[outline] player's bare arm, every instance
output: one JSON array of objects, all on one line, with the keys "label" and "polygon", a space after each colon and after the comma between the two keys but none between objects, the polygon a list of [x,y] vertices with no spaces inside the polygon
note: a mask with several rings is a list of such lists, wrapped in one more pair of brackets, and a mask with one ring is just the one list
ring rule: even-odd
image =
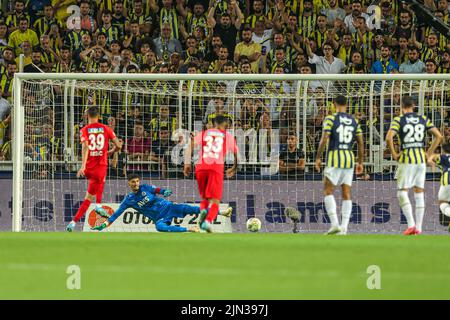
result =
[{"label": "player's bare arm", "polygon": [[364,154],[365,150],[364,149],[364,143],[362,135],[358,135],[357,137],[358,151],[358,162],[356,166],[356,174],[359,175],[363,173]]},{"label": "player's bare arm", "polygon": [[386,136],[386,142],[389,149],[394,160],[398,160],[399,158],[399,154],[395,149],[394,142],[394,138],[396,134],[395,130],[389,129]]},{"label": "player's bare arm", "polygon": [[192,156],[192,152],[194,141],[195,140],[191,137],[190,141],[185,151],[184,156],[184,168],[183,173],[184,171],[184,176],[187,177],[191,174],[192,170],[191,160]]},{"label": "player's bare arm", "polygon": [[439,130],[435,127],[434,127],[428,131],[434,136],[434,139],[430,147],[427,151],[426,153],[427,159],[431,158],[437,148],[442,141],[443,138],[442,135]]},{"label": "player's bare arm", "polygon": [[238,158],[237,153],[234,153],[234,163],[232,167],[226,170],[226,177],[229,178],[233,177],[237,169],[238,163]]},{"label": "player's bare arm", "polygon": [[315,168],[317,172],[320,172],[321,170],[321,159],[323,152],[324,152],[328,142],[330,133],[326,132],[323,132],[322,137],[320,141],[319,146],[317,152],[315,163]]},{"label": "player's bare arm", "polygon": [[123,144],[123,140],[116,137],[112,140],[112,141],[114,145],[114,148],[108,151],[109,156],[110,155],[120,151],[122,148]]},{"label": "player's bare arm", "polygon": [[84,176],[86,168],[86,162],[87,164],[89,150],[87,141],[84,141],[82,144],[82,165],[80,169],[77,174],[77,177],[81,177]]}]

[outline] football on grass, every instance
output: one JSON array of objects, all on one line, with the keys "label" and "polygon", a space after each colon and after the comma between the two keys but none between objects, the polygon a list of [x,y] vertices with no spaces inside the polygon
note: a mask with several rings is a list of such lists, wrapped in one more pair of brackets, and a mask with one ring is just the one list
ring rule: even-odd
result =
[{"label": "football on grass", "polygon": [[258,232],[261,228],[261,221],[257,218],[251,218],[247,220],[246,225],[247,229],[251,232]]}]

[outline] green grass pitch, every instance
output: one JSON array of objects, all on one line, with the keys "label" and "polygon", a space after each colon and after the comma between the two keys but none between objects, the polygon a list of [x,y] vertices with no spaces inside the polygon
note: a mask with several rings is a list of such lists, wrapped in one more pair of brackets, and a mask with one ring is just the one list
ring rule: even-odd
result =
[{"label": "green grass pitch", "polygon": [[[398,235],[350,235],[345,237],[316,235],[286,234],[210,234],[76,233],[0,233],[0,299],[234,299],[330,299],[339,298],[376,299],[397,298],[404,299],[427,298],[450,299],[450,238],[446,236],[426,236],[406,237]],[[81,290],[67,290],[66,283],[68,278],[67,269],[68,265],[79,265],[81,272]],[[367,267],[375,264],[381,269],[381,290],[371,290],[367,289]]]}]

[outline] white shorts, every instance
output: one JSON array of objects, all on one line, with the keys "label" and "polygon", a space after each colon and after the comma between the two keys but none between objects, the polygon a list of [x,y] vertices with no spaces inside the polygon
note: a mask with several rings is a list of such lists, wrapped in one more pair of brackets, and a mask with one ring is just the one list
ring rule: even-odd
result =
[{"label": "white shorts", "polygon": [[397,183],[398,189],[410,189],[414,187],[418,187],[419,188],[424,189],[426,176],[426,163],[420,164],[406,164],[400,163],[398,165],[395,177],[397,179]]},{"label": "white shorts", "polygon": [[350,186],[352,185],[353,175],[354,170],[353,168],[349,169],[344,169],[332,167],[325,167],[324,172],[324,176],[335,186],[340,186],[344,184]]},{"label": "white shorts", "polygon": [[446,202],[450,202],[450,185],[442,186],[441,184],[438,194],[438,200],[441,201]]}]

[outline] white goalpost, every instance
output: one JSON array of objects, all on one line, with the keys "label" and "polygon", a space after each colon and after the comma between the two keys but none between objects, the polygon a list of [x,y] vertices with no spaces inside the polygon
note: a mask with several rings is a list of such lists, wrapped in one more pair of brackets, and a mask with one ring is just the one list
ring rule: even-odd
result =
[{"label": "white goalpost", "polygon": [[[79,131],[86,124],[85,111],[88,106],[97,106],[101,110],[103,123],[108,124],[124,142],[124,149],[110,157],[103,204],[113,210],[127,193],[126,175],[132,171],[141,174],[144,182],[173,190],[172,202],[199,202],[194,176],[185,178],[182,173],[184,148],[192,133],[209,126],[216,115],[221,114],[229,118],[229,130],[235,135],[239,148],[239,170],[233,178],[225,180],[223,202],[234,208],[231,221],[217,221],[217,226],[237,232],[246,232],[245,222],[253,216],[262,220],[262,232],[292,232],[295,227],[301,232],[324,232],[328,227],[329,220],[323,204],[322,175],[314,171],[314,158],[322,131],[322,123],[325,116],[334,112],[332,100],[338,93],[347,96],[349,103],[349,112],[357,118],[363,129],[365,144],[365,174],[355,178],[352,189],[353,209],[349,231],[360,233],[397,233],[404,229],[405,223],[396,198],[395,163],[386,149],[385,136],[391,121],[399,112],[402,95],[410,95],[416,100],[419,112],[427,115],[446,137],[450,137],[448,125],[450,118],[450,74],[401,74],[383,75],[361,74],[310,75],[228,74],[70,74],[42,73],[38,74],[16,73],[14,81],[13,136],[12,231],[63,231],[74,215],[86,192],[87,180],[75,178],[81,163]],[[438,212],[437,197],[440,173],[428,169],[426,187],[426,212],[423,232],[444,233],[449,220]],[[151,222],[136,212],[128,210],[121,218],[115,231],[153,231]],[[87,212],[84,230],[100,221],[93,212]],[[300,217],[291,217],[285,208],[295,208]],[[196,224],[193,218],[173,223]],[[340,191],[336,199],[340,202]]]}]

